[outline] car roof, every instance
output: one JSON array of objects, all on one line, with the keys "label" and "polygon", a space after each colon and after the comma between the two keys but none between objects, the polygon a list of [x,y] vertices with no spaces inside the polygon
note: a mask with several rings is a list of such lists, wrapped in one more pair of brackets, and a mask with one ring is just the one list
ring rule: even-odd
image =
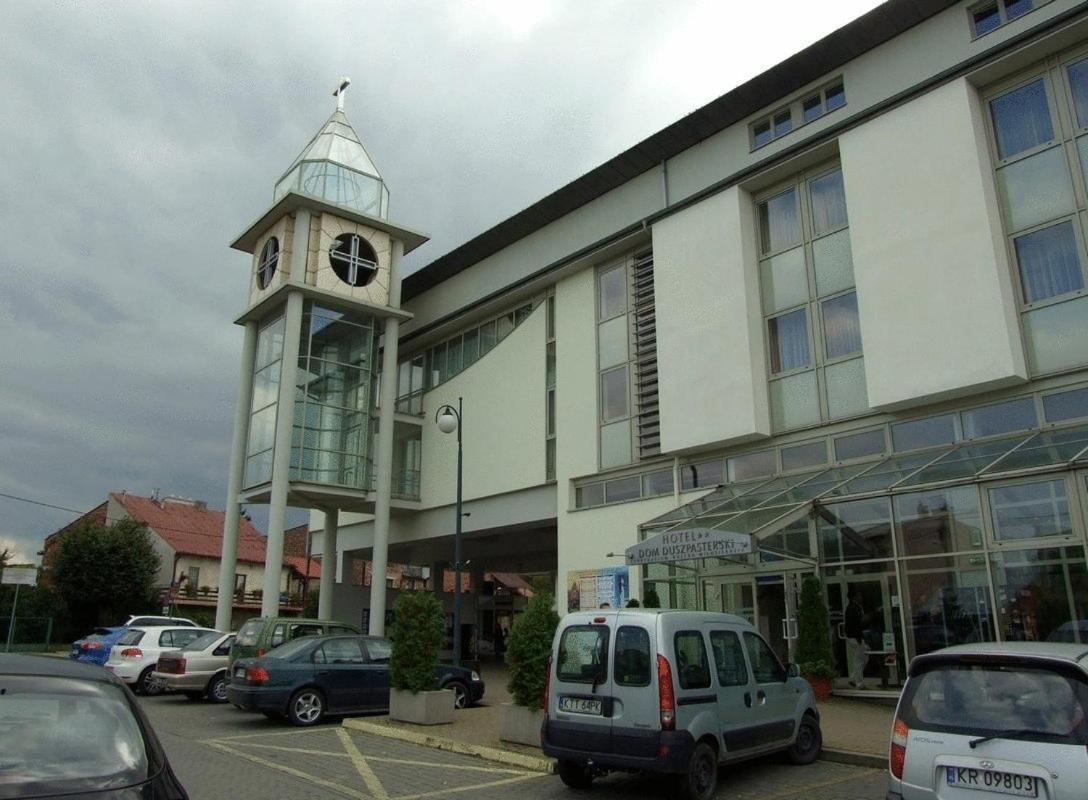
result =
[{"label": "car roof", "polygon": [[990,642],[956,645],[916,657],[910,666],[913,674],[916,665],[925,665],[945,661],[952,662],[973,656],[979,656],[991,658],[1006,657],[1017,659],[1035,659],[1065,662],[1079,667],[1088,673],[1088,644],[1049,642]]},{"label": "car roof", "polygon": [[64,658],[18,654],[0,654],[0,675],[15,675],[57,677],[99,681],[105,683],[117,683],[117,678],[97,664],[91,664]]}]

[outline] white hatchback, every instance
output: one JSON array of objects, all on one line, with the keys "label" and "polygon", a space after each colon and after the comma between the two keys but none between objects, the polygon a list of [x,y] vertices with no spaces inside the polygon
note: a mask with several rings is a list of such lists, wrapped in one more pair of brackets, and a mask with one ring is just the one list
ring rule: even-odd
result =
[{"label": "white hatchback", "polygon": [[956,646],[915,658],[897,709],[890,746],[888,800],[999,800],[1013,796],[1043,800],[1084,800],[1088,783],[1088,645],[1027,642],[1007,642]]},{"label": "white hatchback", "polygon": [[215,632],[210,629],[195,627],[161,626],[147,626],[126,631],[112,648],[105,667],[130,686],[138,693],[154,694],[161,690],[161,683],[155,680],[152,675],[159,657],[165,651],[179,649],[205,634]]}]

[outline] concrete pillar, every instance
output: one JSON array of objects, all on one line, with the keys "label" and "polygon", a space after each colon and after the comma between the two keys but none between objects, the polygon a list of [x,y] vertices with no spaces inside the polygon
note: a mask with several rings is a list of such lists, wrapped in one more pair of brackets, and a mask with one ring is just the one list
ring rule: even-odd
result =
[{"label": "concrete pillar", "polygon": [[287,499],[297,370],[303,306],[303,297],[301,291],[291,290],[287,296],[284,337],[273,457],[271,490],[261,615],[267,617],[278,615]]},{"label": "concrete pillar", "polygon": [[332,611],[334,587],[336,580],[338,561],[337,545],[338,523],[338,509],[332,508],[324,511],[324,527],[322,541],[322,570],[320,580],[318,615],[320,619],[331,619]]},{"label": "concrete pillar", "polygon": [[229,470],[217,603],[216,607],[215,628],[221,631],[231,631],[238,534],[240,521],[240,495],[244,478],[245,459],[257,337],[257,321],[251,320],[245,324]]},{"label": "concrete pillar", "polygon": [[[397,373],[399,320],[390,316],[385,320],[381,384],[381,402],[377,451],[373,456],[378,468],[374,484],[375,492],[374,533],[372,560],[373,570],[370,598],[370,635],[385,636],[386,584],[392,479],[394,417],[397,391]],[[403,252],[403,242],[393,239],[391,249],[389,307],[399,308],[400,292],[400,263]]]}]

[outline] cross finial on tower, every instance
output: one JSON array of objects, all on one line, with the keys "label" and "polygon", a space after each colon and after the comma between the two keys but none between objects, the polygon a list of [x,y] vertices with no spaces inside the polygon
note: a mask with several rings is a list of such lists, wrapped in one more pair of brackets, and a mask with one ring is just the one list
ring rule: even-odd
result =
[{"label": "cross finial on tower", "polygon": [[344,105],[344,93],[351,84],[351,79],[345,76],[340,78],[339,84],[337,88],[333,93],[333,96],[336,97],[337,109],[339,111],[343,111]]}]

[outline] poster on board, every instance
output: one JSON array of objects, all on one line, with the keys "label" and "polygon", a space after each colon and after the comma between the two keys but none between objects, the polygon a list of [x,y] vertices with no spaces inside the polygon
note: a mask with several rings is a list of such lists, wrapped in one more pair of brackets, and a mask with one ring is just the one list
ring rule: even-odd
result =
[{"label": "poster on board", "polygon": [[585,570],[576,570],[567,572],[567,612],[605,608],[623,608],[630,599],[629,567],[619,566]]}]

